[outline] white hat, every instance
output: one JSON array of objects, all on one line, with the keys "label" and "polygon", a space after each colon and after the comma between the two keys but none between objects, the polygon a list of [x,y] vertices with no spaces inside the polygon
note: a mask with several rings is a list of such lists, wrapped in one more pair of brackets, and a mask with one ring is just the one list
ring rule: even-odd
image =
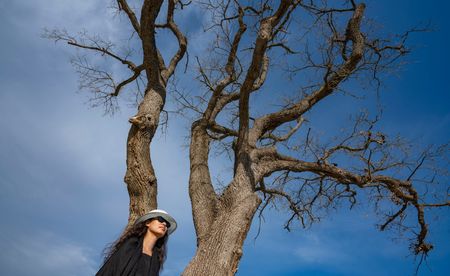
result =
[{"label": "white hat", "polygon": [[169,235],[173,232],[174,232],[177,227],[177,224],[174,218],[167,213],[166,211],[159,209],[154,209],[145,214],[139,218],[135,221],[135,225],[141,222],[146,221],[152,218],[161,217],[165,219],[166,221],[170,223],[170,228],[169,226],[167,230]]}]

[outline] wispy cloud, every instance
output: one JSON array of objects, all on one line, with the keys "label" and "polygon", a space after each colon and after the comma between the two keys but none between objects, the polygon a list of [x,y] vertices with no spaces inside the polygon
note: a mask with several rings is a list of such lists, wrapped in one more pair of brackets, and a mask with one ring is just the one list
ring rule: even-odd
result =
[{"label": "wispy cloud", "polygon": [[23,275],[64,276],[89,275],[94,275],[96,271],[96,265],[92,258],[92,251],[91,249],[60,237],[51,232],[39,231],[35,231],[27,233],[16,234],[14,237],[9,237],[3,234],[1,236],[0,250],[3,256],[0,259],[0,274],[4,275],[19,276]]},{"label": "wispy cloud", "polygon": [[[4,53],[0,70],[0,128],[3,132],[0,136],[0,207],[5,210],[0,227],[0,274],[16,276],[29,275],[93,275],[98,267],[97,260],[103,247],[117,237],[126,222],[128,199],[124,179],[126,137],[129,125],[126,119],[136,111],[123,109],[115,118],[101,117],[102,110],[89,110],[82,103],[87,96],[76,95],[76,75],[68,63],[68,47],[41,39],[42,28],[65,27],[72,33],[85,29],[94,33],[100,33],[114,42],[128,35],[123,29],[127,19],[123,17],[113,18],[113,11],[107,7],[115,1],[108,0],[90,1],[54,0],[18,1],[0,1],[0,20],[4,43],[0,45],[0,52]],[[353,215],[351,223],[345,210],[342,216],[306,231],[300,230],[290,233],[283,232],[281,223],[272,227],[280,217],[280,213],[270,214],[256,246],[251,242],[254,235],[249,234],[241,268],[241,275],[286,275],[285,271],[299,271],[304,268],[329,274],[314,275],[369,275],[401,275],[412,269],[411,259],[407,259],[407,245],[391,243],[386,234],[375,230],[372,222]],[[179,275],[194,254],[195,239],[188,196],[188,152],[180,145],[188,143],[181,138],[188,134],[177,118],[171,122],[167,137],[158,137],[152,144],[152,154],[159,185],[159,205],[178,218],[179,228],[169,243],[169,256],[163,275]],[[191,5],[177,16],[181,27],[188,32],[192,71],[188,70],[187,75],[195,75],[195,56],[202,57],[213,33],[205,33],[200,25],[209,23],[204,11],[197,6]],[[396,114],[405,113],[405,125],[418,124],[414,130],[421,133],[426,129],[424,136],[445,136],[449,116],[410,118],[408,113],[397,109],[404,102],[398,102],[393,109]],[[448,272],[447,219],[441,226],[435,254],[442,256],[434,262]],[[165,56],[172,55],[176,48],[175,37],[161,35],[161,47]],[[329,133],[333,124],[329,120],[334,117],[328,111],[324,113],[324,125]],[[344,108],[335,99],[321,110]],[[404,133],[406,129],[393,123],[388,126]],[[224,167],[218,158],[212,157],[220,169]],[[188,91],[196,90],[188,78]],[[312,275],[305,270],[294,275]],[[183,84],[183,75],[179,75]]]}]

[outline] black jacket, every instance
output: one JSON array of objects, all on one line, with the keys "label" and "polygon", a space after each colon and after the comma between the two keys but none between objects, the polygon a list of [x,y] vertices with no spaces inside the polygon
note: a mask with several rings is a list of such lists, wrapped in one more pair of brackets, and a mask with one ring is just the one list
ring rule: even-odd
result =
[{"label": "black jacket", "polygon": [[[139,263],[139,260],[143,253],[142,252],[143,238],[131,237],[123,243],[123,244],[105,263],[97,273],[96,276],[133,276],[137,275],[137,267]],[[158,254],[155,249],[151,258],[151,265],[150,269],[149,274],[144,276],[159,276],[159,268],[160,266],[158,258]]]}]

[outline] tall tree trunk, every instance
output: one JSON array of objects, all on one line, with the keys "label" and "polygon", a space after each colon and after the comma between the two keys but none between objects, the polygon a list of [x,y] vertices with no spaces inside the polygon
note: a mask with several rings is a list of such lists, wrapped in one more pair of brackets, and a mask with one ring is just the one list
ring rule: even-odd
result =
[{"label": "tall tree trunk", "polygon": [[146,212],[157,207],[157,181],[151,161],[150,152],[150,144],[158,126],[160,114],[164,106],[166,97],[165,82],[161,77],[160,62],[156,45],[155,34],[155,22],[160,10],[163,0],[145,0],[142,6],[140,22],[140,36],[142,40],[143,58],[143,63],[145,67],[146,75],[148,81],[146,91],[143,99],[139,106],[137,115],[129,119],[132,124],[129,133],[127,143],[127,171],[124,179],[127,185],[130,198],[128,228],[140,216]]},{"label": "tall tree trunk", "polygon": [[227,208],[221,208],[218,215],[210,229],[209,235],[199,243],[194,257],[184,271],[182,275],[187,276],[210,275],[211,276],[234,275],[236,273],[242,254],[243,243],[249,231],[253,217],[257,209],[261,202],[260,198],[254,193],[247,193],[240,196],[242,199]]},{"label": "tall tree trunk", "polygon": [[208,159],[210,144],[210,139],[207,133],[205,120],[199,120],[193,123],[191,130],[190,157],[190,169],[189,190],[189,194],[191,201],[192,211],[197,240],[197,244],[201,243],[203,239],[209,235],[211,226],[217,214],[217,196],[212,185],[208,163]]},{"label": "tall tree trunk", "polygon": [[252,161],[248,158],[242,158],[237,167],[232,181],[219,198],[214,191],[209,175],[208,162],[209,138],[206,131],[204,122],[200,121],[193,124],[192,133],[190,162],[191,160],[190,193],[197,238],[197,252],[182,274],[185,276],[210,275],[235,275],[242,253],[243,243],[249,231],[253,217],[261,201],[254,189],[254,175],[250,165]]},{"label": "tall tree trunk", "polygon": [[137,217],[152,209],[157,208],[157,181],[151,160],[150,151],[150,144],[158,126],[160,113],[164,105],[165,99],[165,88],[159,85],[148,89],[138,109],[138,114],[130,119],[131,127],[129,131],[127,142],[127,169],[124,181],[126,182],[130,199],[128,225],[133,224]]}]

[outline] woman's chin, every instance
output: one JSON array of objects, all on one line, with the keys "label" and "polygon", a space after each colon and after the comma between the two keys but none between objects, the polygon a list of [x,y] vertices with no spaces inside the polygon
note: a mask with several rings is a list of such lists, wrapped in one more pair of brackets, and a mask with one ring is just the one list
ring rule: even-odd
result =
[{"label": "woman's chin", "polygon": [[159,238],[163,237],[165,235],[166,231],[162,230],[158,230],[158,231],[153,232],[156,237]]}]

